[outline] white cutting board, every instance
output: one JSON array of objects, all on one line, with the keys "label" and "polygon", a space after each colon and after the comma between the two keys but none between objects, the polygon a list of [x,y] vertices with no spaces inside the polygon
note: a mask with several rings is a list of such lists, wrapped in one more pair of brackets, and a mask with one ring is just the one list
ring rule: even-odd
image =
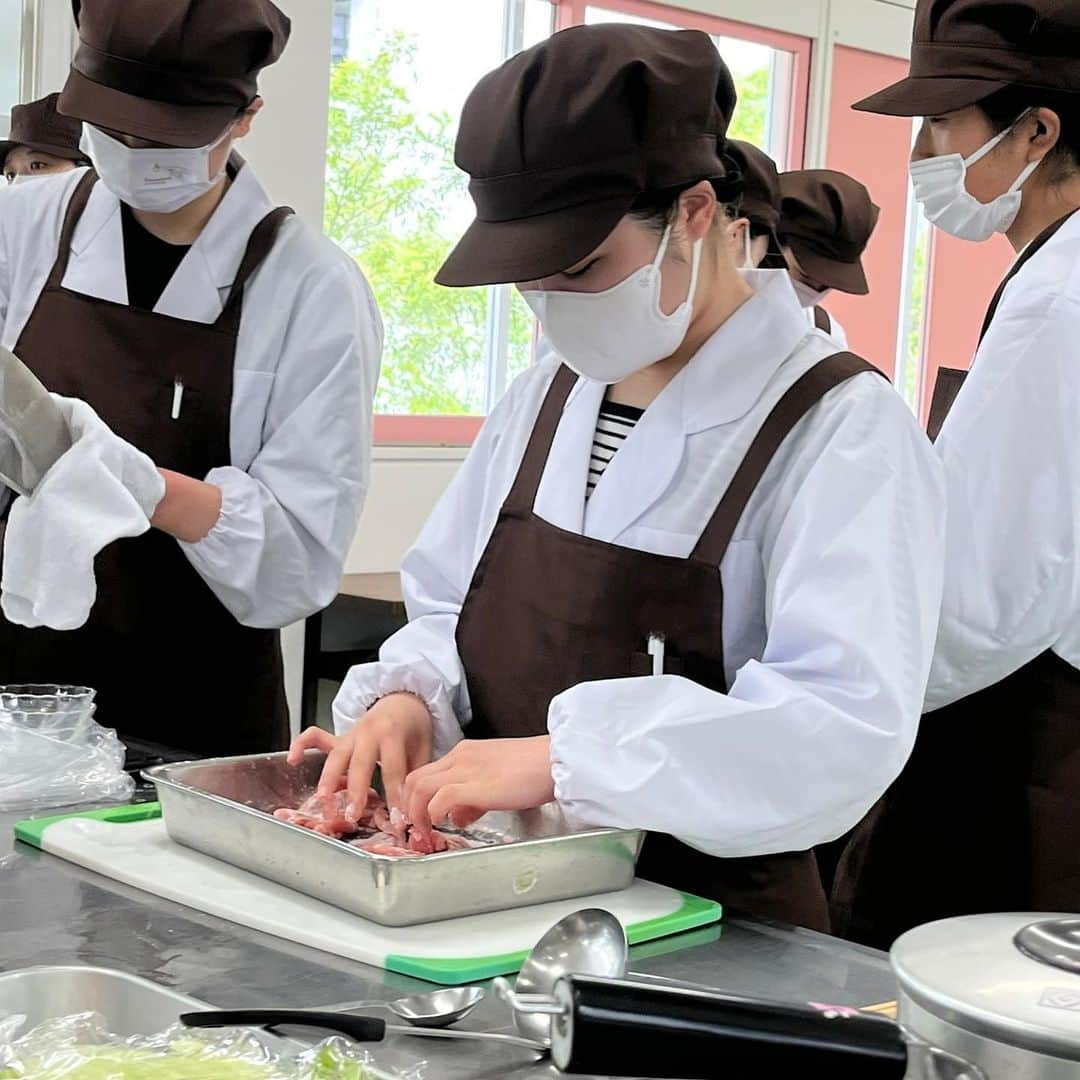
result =
[{"label": "white cutting board", "polygon": [[516,971],[530,948],[559,918],[588,906],[609,909],[623,923],[631,943],[655,939],[718,921],[722,910],[715,903],[639,879],[631,887],[620,892],[402,928],[384,927],[176,843],[169,838],[161,818],[123,823],[86,816],[75,816],[37,824],[39,835],[33,839],[43,850],[136,888],[262,932],[339,956],[451,986]]}]

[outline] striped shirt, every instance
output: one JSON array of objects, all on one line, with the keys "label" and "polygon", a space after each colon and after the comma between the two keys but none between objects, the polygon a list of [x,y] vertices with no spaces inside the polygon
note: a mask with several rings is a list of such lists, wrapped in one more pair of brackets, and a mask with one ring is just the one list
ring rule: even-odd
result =
[{"label": "striped shirt", "polygon": [[605,400],[601,406],[592,447],[587,485],[586,500],[590,497],[597,484],[617,451],[643,415],[644,410],[631,406]]}]

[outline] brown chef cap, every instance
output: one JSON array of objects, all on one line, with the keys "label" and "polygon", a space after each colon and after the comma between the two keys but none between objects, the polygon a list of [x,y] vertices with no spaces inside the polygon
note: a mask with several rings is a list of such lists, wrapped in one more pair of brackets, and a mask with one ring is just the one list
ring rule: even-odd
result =
[{"label": "brown chef cap", "polygon": [[24,146],[33,150],[74,161],[81,161],[86,158],[80,147],[82,125],[79,120],[60,115],[56,110],[56,103],[59,95],[54,93],[34,102],[14,106],[11,112],[11,124],[8,138],[0,143],[0,168],[12,150]]},{"label": "brown chef cap", "polygon": [[855,104],[856,109],[890,115],[911,116],[933,116],[963,109],[1010,85],[1057,91],[1080,91],[1080,3],[1075,0],[917,0],[909,77]]},{"label": "brown chef cap", "polygon": [[811,277],[827,287],[851,294],[865,295],[869,290],[861,259],[878,219],[879,210],[862,184],[843,173],[830,170],[801,170],[782,174],[780,180],[782,199],[779,232],[782,243],[790,247],[800,267]]},{"label": "brown chef cap", "polygon": [[198,147],[212,142],[257,95],[257,74],[278,59],[289,37],[290,21],[270,0],[72,0],[80,39],[58,107],[62,113],[123,134],[178,147]]},{"label": "brown chef cap", "polygon": [[437,282],[452,286],[531,281],[562,271],[588,255],[611,232],[639,195],[726,176],[721,154],[736,96],[731,76],[708,34],[696,30],[674,31],[626,25],[606,24],[565,30],[512,58],[482,79],[465,104],[456,145],[455,161],[471,178],[469,186],[477,217],[438,273]]},{"label": "brown chef cap", "polygon": [[779,175],[776,164],[766,153],[750,143],[739,140],[728,140],[726,151],[744,178],[744,188],[739,207],[741,216],[745,217],[760,231],[775,233],[780,220],[781,195]]}]

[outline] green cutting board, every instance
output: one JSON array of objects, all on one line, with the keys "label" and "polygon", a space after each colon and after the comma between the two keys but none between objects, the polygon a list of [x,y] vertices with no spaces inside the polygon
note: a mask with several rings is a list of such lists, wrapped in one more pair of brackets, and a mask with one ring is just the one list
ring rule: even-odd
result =
[{"label": "green cutting board", "polygon": [[24,842],[126,884],[232,922],[323,951],[443,985],[456,985],[516,972],[534,943],[561,917],[585,907],[603,907],[621,919],[631,944],[655,941],[719,922],[723,911],[718,903],[641,880],[619,892],[402,928],[382,926],[173,842],[167,835],[158,804],[152,803],[21,822],[15,826],[15,835]]}]

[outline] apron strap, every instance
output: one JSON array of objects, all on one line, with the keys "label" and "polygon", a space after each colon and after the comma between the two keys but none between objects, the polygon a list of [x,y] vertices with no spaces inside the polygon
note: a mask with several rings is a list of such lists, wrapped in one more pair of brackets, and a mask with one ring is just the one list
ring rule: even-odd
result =
[{"label": "apron strap", "polygon": [[68,266],[72,240],[77,225],[88,202],[92,190],[98,179],[96,172],[90,168],[78,183],[68,203],[59,239],[56,258],[46,283],[46,288],[59,288],[62,284]]},{"label": "apron strap", "polygon": [[770,413],[752,443],[690,557],[716,567],[720,565],[737,526],[757,486],[775,455],[793,429],[827,393],[853,376],[867,372],[883,374],[866,361],[850,352],[843,352],[824,358],[802,375],[783,395]]},{"label": "apron strap", "polygon": [[281,206],[271,211],[256,225],[251,234],[242,260],[238,269],[228,298],[215,324],[217,328],[236,333],[239,327],[244,289],[249,279],[272,250],[281,226],[294,212],[291,207]]},{"label": "apron strap", "polygon": [[577,375],[565,365],[560,366],[553,379],[539,412],[515,479],[503,506],[505,512],[530,512],[533,508],[549,454],[566,402],[577,380]]},{"label": "apron strap", "polygon": [[1049,242],[1076,211],[1072,211],[1053,223],[1033,240],[1028,245],[1014,263],[998,287],[989,304],[980,333],[979,340],[980,344],[988,331],[995,315],[1005,288],[1025,264]]},{"label": "apron strap", "polygon": [[819,305],[815,305],[813,309],[815,327],[819,330],[831,335],[832,329],[832,325],[831,318],[826,310]]},{"label": "apron strap", "polygon": [[937,372],[927,423],[927,434],[931,442],[935,442],[968,374],[966,370],[942,367]]}]

